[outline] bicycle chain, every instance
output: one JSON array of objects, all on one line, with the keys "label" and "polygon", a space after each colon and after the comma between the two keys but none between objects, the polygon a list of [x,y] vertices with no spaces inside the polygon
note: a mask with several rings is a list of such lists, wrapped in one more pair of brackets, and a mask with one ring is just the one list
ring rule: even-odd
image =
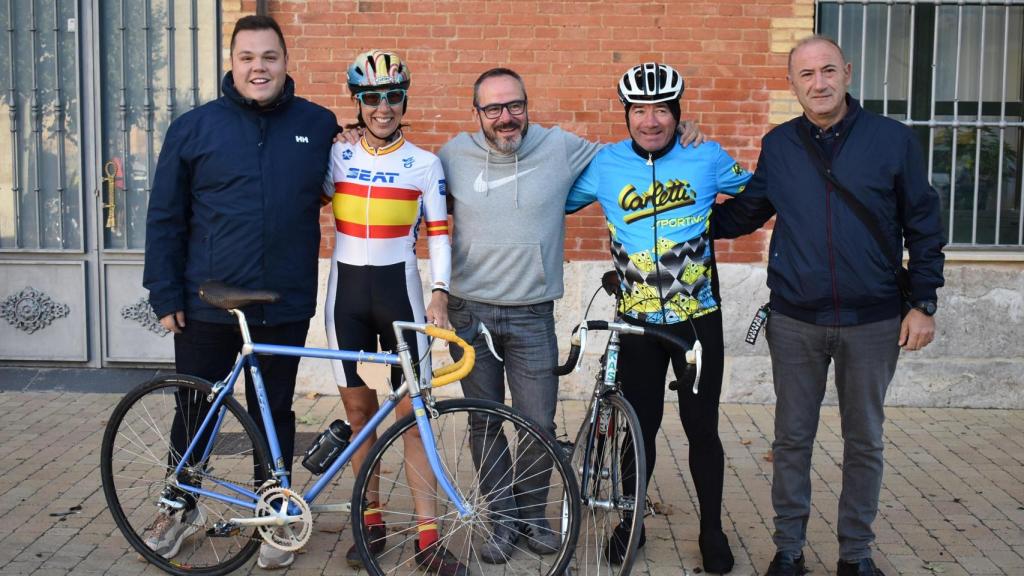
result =
[{"label": "bicycle chain", "polygon": [[[252,535],[242,535],[242,526],[237,526],[238,533],[230,537],[263,542],[267,541],[260,535],[259,530],[254,527]],[[269,490],[279,487],[279,483],[274,479],[267,479],[255,492],[261,496]],[[232,479],[217,476],[204,472],[198,476],[212,480],[232,484],[237,483]],[[180,490],[184,490],[176,480],[171,476],[167,476],[166,485]],[[212,537],[220,537],[208,533],[213,530],[217,523],[216,522],[210,526],[195,524],[190,524],[202,528],[207,528],[206,535]],[[194,469],[190,468],[186,468],[185,472],[190,476],[195,476]]]}]

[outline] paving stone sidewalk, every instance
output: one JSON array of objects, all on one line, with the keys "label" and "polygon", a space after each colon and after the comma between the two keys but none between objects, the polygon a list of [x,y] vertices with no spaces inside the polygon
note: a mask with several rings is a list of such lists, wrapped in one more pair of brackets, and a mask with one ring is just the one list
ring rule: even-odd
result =
[{"label": "paving stone sidewalk", "polygon": [[[880,513],[875,525],[878,536],[875,558],[887,575],[1024,575],[1024,411],[889,408],[886,429],[886,469]],[[106,419],[120,396],[109,393],[33,392],[0,390],[0,574],[161,574],[137,559],[117,530],[106,508],[99,479],[99,447]],[[733,575],[760,575],[771,559],[770,446],[773,412],[772,406],[729,404],[722,407],[721,430],[727,458],[724,518],[737,560]],[[658,441],[659,460],[649,493],[663,513],[648,521],[648,544],[639,557],[634,573],[677,576],[700,573],[695,492],[689,477],[685,436],[671,406]],[[840,484],[841,442],[836,408],[825,406],[814,456],[814,493],[806,557],[814,575],[833,575],[836,561],[835,521]],[[349,574],[343,555],[350,544],[347,517],[320,514],[311,541],[286,574]],[[342,411],[337,397],[297,398],[300,432],[315,433]],[[581,401],[564,401],[559,414],[559,430],[575,430],[585,407]],[[328,501],[341,501],[351,494],[352,475],[347,472],[329,494]],[[244,572],[262,574],[253,562]],[[79,506],[80,512],[55,517]]]}]

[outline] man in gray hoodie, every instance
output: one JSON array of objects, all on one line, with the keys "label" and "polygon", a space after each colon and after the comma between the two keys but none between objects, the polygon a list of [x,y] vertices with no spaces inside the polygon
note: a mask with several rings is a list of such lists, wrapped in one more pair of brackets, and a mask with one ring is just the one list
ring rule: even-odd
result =
[{"label": "man in gray hoodie", "polygon": [[[551,369],[557,365],[557,343],[553,313],[554,301],[563,296],[564,205],[572,185],[602,146],[555,127],[530,126],[525,86],[519,74],[507,68],[494,68],[483,73],[474,84],[474,116],[480,124],[480,132],[458,134],[438,152],[447,178],[448,204],[453,220],[451,293],[449,299],[449,320],[456,329],[467,328],[475,318],[483,321],[494,336],[494,345],[503,362],[491,355],[481,337],[473,343],[477,351],[475,369],[461,382],[465,396],[504,402],[506,377],[514,406],[553,435],[558,382]],[[559,548],[560,536],[544,518],[550,465],[540,449],[527,448],[518,461],[531,463],[530,470],[514,470],[514,486],[487,486],[501,495],[491,506],[496,521],[494,532],[480,555],[486,563],[504,563],[515,548],[520,535],[526,535],[528,549],[539,554],[553,553]],[[508,462],[488,462],[481,469],[508,471],[512,466]],[[473,438],[488,434],[485,423],[473,422]],[[700,136],[686,133],[684,143]]]},{"label": "man in gray hoodie", "polygon": [[[493,335],[495,347],[503,362],[491,355],[480,337],[474,343],[477,353],[475,369],[461,382],[465,396],[504,402],[506,377],[514,406],[553,435],[558,381],[552,371],[558,354],[553,313],[554,301],[563,295],[564,204],[570,188],[601,146],[560,129],[529,125],[525,87],[520,76],[510,69],[496,68],[483,73],[474,84],[474,114],[482,129],[474,134],[460,133],[438,152],[447,178],[449,209],[453,216],[452,272],[448,319],[456,329],[468,327],[475,318],[484,322]],[[521,533],[527,536],[526,546],[536,554],[554,553],[559,548],[560,536],[544,518],[550,465],[540,448],[527,448],[518,461],[535,463],[530,470],[514,470],[514,486],[487,486],[504,494],[491,505],[496,521],[493,536],[480,552],[482,561],[503,564],[515,548]],[[511,462],[478,463],[482,469],[509,471]],[[485,423],[473,423],[473,437],[485,437]]]}]

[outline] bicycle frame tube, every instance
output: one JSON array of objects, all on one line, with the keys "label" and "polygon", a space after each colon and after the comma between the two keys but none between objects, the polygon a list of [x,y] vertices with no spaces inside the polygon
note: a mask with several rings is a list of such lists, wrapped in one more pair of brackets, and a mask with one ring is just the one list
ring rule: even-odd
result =
[{"label": "bicycle frame tube", "polygon": [[[214,414],[218,414],[217,430],[222,420],[222,414],[219,413],[225,397],[230,394],[241,370],[244,362],[244,357],[240,356],[236,361],[231,373],[228,377],[227,384],[220,392],[214,400],[209,410],[202,423],[197,430],[197,434],[189,445],[176,466],[174,472],[175,478],[179,475],[195,449],[196,444],[202,437],[205,430],[207,429]],[[204,459],[210,453],[215,435],[211,434],[204,451]]]},{"label": "bicycle frame tube", "polygon": [[258,400],[258,404],[270,450],[273,464],[273,476],[277,478],[283,488],[289,488],[290,484],[284,460],[279,443],[275,425],[269,407],[269,403],[259,367],[258,361],[255,355],[246,355],[255,392]]},{"label": "bicycle frame tube", "polygon": [[[239,357],[227,379],[223,381],[225,384],[225,389],[221,393],[231,394],[235,383],[243,365],[241,356]],[[222,424],[224,415],[224,410],[222,405],[217,409],[218,415],[217,421],[210,435],[210,439],[216,438]],[[214,443],[210,440],[207,444],[200,461],[207,461],[212,452]]]},{"label": "bicycle frame tube", "polygon": [[334,360],[341,360],[394,365],[401,364],[398,354],[358,352],[326,349],[252,343],[251,348],[253,353],[287,356],[307,357]]},{"label": "bicycle frame tube", "polygon": [[317,481],[303,496],[307,503],[312,503],[320,492],[332,481],[340,469],[348,463],[355,451],[362,447],[370,436],[375,433],[378,427],[385,417],[395,409],[399,396],[393,395],[388,397],[359,433],[351,440],[346,448],[326,471],[320,477]]},{"label": "bicycle frame tube", "polygon": [[422,396],[414,396],[412,402],[416,421],[428,460],[438,482],[458,511],[461,517],[465,517],[471,513],[468,505],[452,485],[446,470],[439,458],[431,427],[424,402]]}]

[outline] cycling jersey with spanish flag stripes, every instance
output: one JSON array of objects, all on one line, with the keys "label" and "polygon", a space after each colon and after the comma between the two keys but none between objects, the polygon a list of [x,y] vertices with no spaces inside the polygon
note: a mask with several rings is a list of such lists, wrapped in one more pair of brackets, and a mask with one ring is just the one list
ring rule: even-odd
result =
[{"label": "cycling jersey with spanish flag stripes", "polygon": [[421,220],[425,220],[430,258],[432,288],[448,289],[451,261],[447,219],[445,178],[439,158],[413,144],[400,135],[396,141],[379,148],[372,148],[363,140],[356,144],[336,143],[332,148],[330,166],[324,188],[325,197],[332,203],[336,229],[335,261],[357,266],[383,266],[403,262],[414,267],[416,263],[415,245]]}]

